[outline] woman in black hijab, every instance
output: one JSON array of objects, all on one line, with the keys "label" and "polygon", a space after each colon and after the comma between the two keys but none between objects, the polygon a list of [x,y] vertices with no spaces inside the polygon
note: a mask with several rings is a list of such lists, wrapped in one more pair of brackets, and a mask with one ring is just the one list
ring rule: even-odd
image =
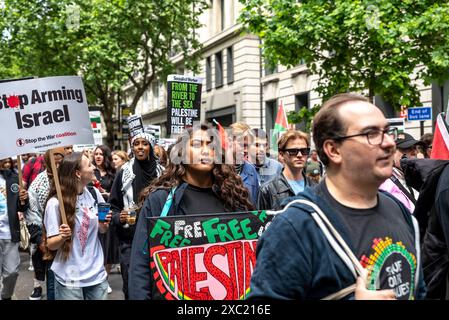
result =
[{"label": "woman in black hijab", "polygon": [[132,138],[131,143],[134,158],[127,162],[117,174],[112,187],[109,200],[113,214],[113,224],[116,228],[118,239],[119,237],[120,259],[120,265],[123,282],[123,290],[126,300],[128,300],[128,271],[130,259],[131,247],[135,231],[135,224],[136,218],[133,214],[136,208],[140,192],[145,188],[156,178],[160,176],[164,168],[157,164],[153,149],[154,143],[154,137],[147,133],[140,133]]}]

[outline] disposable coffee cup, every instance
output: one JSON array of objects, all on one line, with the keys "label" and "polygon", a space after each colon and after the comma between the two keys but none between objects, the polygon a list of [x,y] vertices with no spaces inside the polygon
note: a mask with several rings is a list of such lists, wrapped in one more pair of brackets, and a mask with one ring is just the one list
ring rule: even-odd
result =
[{"label": "disposable coffee cup", "polygon": [[110,210],[110,204],[106,203],[100,203],[97,205],[98,211],[98,220],[101,222],[106,222],[106,217]]}]

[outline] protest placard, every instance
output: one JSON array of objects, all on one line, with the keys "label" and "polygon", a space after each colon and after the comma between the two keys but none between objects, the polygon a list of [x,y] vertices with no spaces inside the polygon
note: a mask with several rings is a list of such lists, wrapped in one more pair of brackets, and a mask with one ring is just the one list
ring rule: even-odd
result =
[{"label": "protest placard", "polygon": [[153,135],[157,143],[159,143],[160,136],[161,130],[161,129],[160,125],[145,125],[144,127],[144,131]]},{"label": "protest placard", "polygon": [[185,127],[193,126],[193,121],[200,121],[201,94],[202,78],[180,75],[169,75],[167,81],[167,135],[170,136],[172,134],[176,135],[181,133]]},{"label": "protest placard", "polygon": [[0,159],[26,153],[38,153],[57,147],[76,144],[90,144],[94,142],[84,87],[81,78],[76,76],[62,76],[0,83],[0,127],[2,131],[0,138]]},{"label": "protest placard", "polygon": [[129,138],[131,139],[136,135],[144,132],[143,122],[141,116],[139,115],[134,115],[129,117],[128,117],[127,121],[129,130]]},{"label": "protest placard", "polygon": [[176,216],[160,218],[149,218],[149,242],[150,264],[152,272],[151,282],[153,299],[206,300],[230,300],[245,299],[249,292],[250,280],[256,261],[256,248],[257,240],[270,223],[273,216],[265,211],[251,211],[253,212],[198,215]]}]

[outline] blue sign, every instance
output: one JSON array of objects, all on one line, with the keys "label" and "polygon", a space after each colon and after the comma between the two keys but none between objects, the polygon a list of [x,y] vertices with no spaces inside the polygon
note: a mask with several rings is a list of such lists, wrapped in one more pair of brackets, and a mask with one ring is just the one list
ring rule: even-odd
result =
[{"label": "blue sign", "polygon": [[432,108],[430,107],[418,107],[416,108],[408,108],[407,111],[407,115],[408,121],[417,121],[432,120]]}]

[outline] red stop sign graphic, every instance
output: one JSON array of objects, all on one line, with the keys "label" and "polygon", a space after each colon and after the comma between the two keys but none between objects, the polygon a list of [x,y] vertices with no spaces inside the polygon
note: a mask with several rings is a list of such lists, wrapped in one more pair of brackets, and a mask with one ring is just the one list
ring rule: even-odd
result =
[{"label": "red stop sign graphic", "polygon": [[20,102],[20,100],[18,96],[14,95],[11,96],[7,98],[7,103],[11,108],[15,108],[19,106]]}]

